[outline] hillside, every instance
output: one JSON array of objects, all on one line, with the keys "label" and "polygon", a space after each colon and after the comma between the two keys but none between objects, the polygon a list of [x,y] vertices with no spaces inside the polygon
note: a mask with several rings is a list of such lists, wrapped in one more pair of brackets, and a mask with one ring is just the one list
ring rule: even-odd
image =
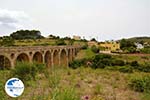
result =
[{"label": "hillside", "polygon": [[135,42],[145,42],[143,43],[148,42],[150,45],[150,37],[131,37],[133,38],[128,38],[127,40]]},{"label": "hillside", "polygon": [[[150,75],[149,73],[141,72],[124,73],[116,70],[100,69],[93,69],[89,67],[85,67],[83,66],[76,69],[69,68],[65,67],[61,67],[57,66],[49,68],[42,69],[40,68],[45,68],[41,66],[40,66],[33,79],[32,78],[30,74],[26,74],[25,73],[26,77],[22,79],[25,85],[25,89],[23,94],[21,95],[23,96],[18,97],[17,100],[150,100],[150,95],[144,92],[138,92],[133,90],[129,87],[129,83],[133,82],[132,81],[131,79],[138,79],[145,76]],[[4,85],[7,80],[11,77],[13,76],[14,78],[13,71],[14,70],[0,70],[0,98],[3,100],[13,100],[5,93],[4,89]],[[131,61],[134,59],[142,62],[145,61],[149,62],[150,61],[149,57],[145,58],[146,57],[140,56],[136,57],[131,55],[121,55],[123,56],[118,55],[119,57],[118,59],[128,60]],[[78,54],[76,58],[76,59],[89,58],[90,58],[95,55],[95,54],[90,51],[90,49],[86,49],[88,50],[81,50]],[[142,85],[140,80],[138,80],[139,84],[136,85],[140,85],[139,89]],[[15,67],[16,71],[21,72]],[[18,65],[23,67],[25,65]],[[30,79],[26,78],[30,76]],[[27,80],[24,79],[29,79]]]}]

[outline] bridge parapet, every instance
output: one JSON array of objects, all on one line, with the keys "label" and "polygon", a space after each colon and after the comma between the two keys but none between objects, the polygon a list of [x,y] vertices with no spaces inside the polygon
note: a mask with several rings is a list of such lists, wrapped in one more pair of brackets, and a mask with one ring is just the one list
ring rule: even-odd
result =
[{"label": "bridge parapet", "polygon": [[78,49],[81,47],[79,46],[20,46],[16,47],[0,47],[0,52],[5,52],[18,51],[22,50],[26,51],[31,50],[43,50],[48,49],[46,50],[51,49],[65,49],[63,48],[70,49]]}]

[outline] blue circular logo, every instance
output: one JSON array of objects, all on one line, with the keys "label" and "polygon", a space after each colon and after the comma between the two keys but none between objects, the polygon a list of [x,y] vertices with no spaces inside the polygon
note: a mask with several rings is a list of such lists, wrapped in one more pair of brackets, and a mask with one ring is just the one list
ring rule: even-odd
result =
[{"label": "blue circular logo", "polygon": [[24,89],[24,85],[22,81],[17,78],[12,78],[8,80],[5,85],[5,90],[8,95],[12,97],[17,97],[21,95],[23,93]]}]

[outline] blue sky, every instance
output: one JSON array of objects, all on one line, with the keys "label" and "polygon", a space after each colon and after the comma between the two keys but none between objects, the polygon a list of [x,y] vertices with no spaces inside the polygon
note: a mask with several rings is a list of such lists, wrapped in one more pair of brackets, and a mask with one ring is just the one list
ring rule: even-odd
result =
[{"label": "blue sky", "polygon": [[100,40],[108,40],[115,39],[113,40],[119,39],[124,37],[126,38],[136,36],[150,36],[150,0],[0,0],[0,36],[7,35],[14,31],[21,29],[36,29],[41,31],[43,36],[47,36],[51,34],[62,36],[68,36],[79,35],[84,36],[88,39],[93,38],[97,38]]}]

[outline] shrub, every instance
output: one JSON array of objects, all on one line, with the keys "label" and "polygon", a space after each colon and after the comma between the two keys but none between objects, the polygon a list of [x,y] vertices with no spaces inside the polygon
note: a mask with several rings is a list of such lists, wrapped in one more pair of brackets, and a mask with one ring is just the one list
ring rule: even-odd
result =
[{"label": "shrub", "polygon": [[125,73],[132,73],[133,72],[133,68],[130,66],[122,66],[118,68],[119,71]]},{"label": "shrub", "polygon": [[141,49],[141,51],[139,52],[150,54],[150,47],[148,48],[149,47]]},{"label": "shrub", "polygon": [[47,67],[46,66],[45,64],[34,63],[34,64],[36,67],[38,72],[41,73],[45,71],[43,70]]},{"label": "shrub", "polygon": [[69,63],[69,67],[73,68],[74,69],[75,69],[81,66],[83,62],[80,60],[75,60]]},{"label": "shrub", "polygon": [[105,65],[100,61],[96,62],[93,62],[91,68],[95,68],[93,69],[100,68],[105,68]]},{"label": "shrub", "polygon": [[91,50],[95,53],[99,53],[99,48],[97,48],[94,44],[91,48]]},{"label": "shrub", "polygon": [[146,63],[142,65],[139,66],[141,67],[138,67],[139,71],[148,72],[150,72],[150,63]]},{"label": "shrub", "polygon": [[35,64],[31,64],[26,62],[17,62],[16,67],[15,65],[15,70],[14,68],[12,72],[13,74],[13,75],[19,78],[21,78],[19,79],[26,81],[24,80],[29,80],[33,78],[34,80],[38,70],[37,69]]},{"label": "shrub", "polygon": [[95,61],[98,61],[102,59],[111,59],[112,58],[111,55],[105,54],[99,54],[95,55],[96,56],[92,59]]},{"label": "shrub", "polygon": [[139,77],[135,76],[136,77],[132,77],[130,80],[129,84],[128,84],[131,89],[138,92],[150,92],[150,76],[143,76]]},{"label": "shrub", "polygon": [[126,49],[130,52],[128,53],[135,53],[136,51],[136,47],[131,46],[133,47],[129,47]]},{"label": "shrub", "polygon": [[107,66],[111,65],[111,56],[109,55],[103,54],[99,54],[95,56],[92,61],[92,66],[91,67],[95,69],[96,68],[105,68],[105,66]]},{"label": "shrub", "polygon": [[14,39],[8,36],[4,36],[2,39],[2,41],[0,41],[0,45],[3,46],[14,46],[15,41],[14,40]]},{"label": "shrub", "polygon": [[86,45],[85,43],[82,47],[82,49],[87,49],[88,47],[87,43]]},{"label": "shrub", "polygon": [[135,70],[142,72],[150,72],[150,63],[139,64],[137,61],[134,61],[129,64],[133,66],[131,67]]},{"label": "shrub", "polygon": [[124,66],[125,64],[126,63],[122,60],[112,60],[111,64],[113,65],[111,66]]},{"label": "shrub", "polygon": [[91,67],[92,63],[93,62],[91,58],[82,58],[84,59],[75,60],[69,63],[69,67],[73,68],[74,69],[75,69],[83,65],[83,66],[87,67]]},{"label": "shrub", "polygon": [[130,65],[134,67],[138,67],[139,65],[140,64],[136,61],[132,61]]}]

